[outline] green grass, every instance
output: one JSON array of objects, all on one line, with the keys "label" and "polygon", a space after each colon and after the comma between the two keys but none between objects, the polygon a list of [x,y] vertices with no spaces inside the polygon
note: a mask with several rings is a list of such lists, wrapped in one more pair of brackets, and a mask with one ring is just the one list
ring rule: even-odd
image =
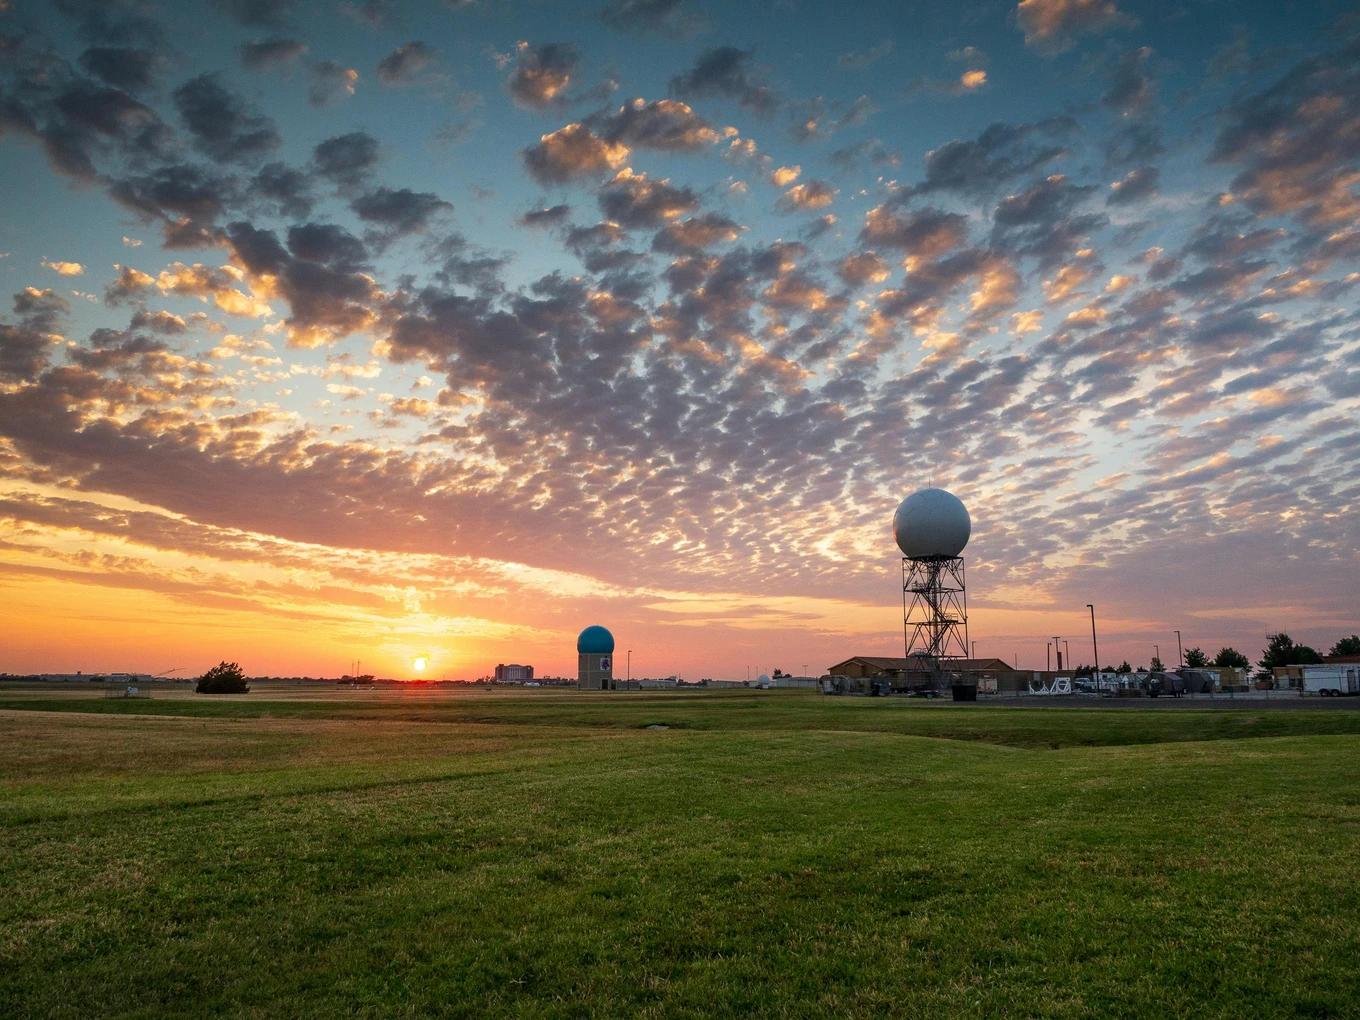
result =
[{"label": "green grass", "polygon": [[137,701],[5,692],[0,707],[0,1016],[181,1015],[668,1015],[1347,1016],[1360,1012],[1360,891],[1359,712],[1016,709],[820,697],[794,692],[583,695],[550,691],[425,697],[348,692],[324,698],[260,690],[236,701],[185,697]]},{"label": "green grass", "polygon": [[1360,711],[1283,710],[1266,708],[1197,709],[1047,708],[1037,711],[1007,706],[969,705],[901,699],[827,698],[810,691],[696,691],[588,693],[571,690],[546,690],[441,692],[437,689],[354,691],[261,686],[254,694],[238,696],[195,696],[189,688],[176,686],[150,700],[102,698],[99,691],[79,688],[58,690],[0,688],[0,709],[231,719],[362,720],[499,725],[516,727],[639,728],[657,724],[678,729],[760,731],[834,730],[893,733],[1041,748],[1234,739],[1246,737],[1333,734],[1360,735]]}]

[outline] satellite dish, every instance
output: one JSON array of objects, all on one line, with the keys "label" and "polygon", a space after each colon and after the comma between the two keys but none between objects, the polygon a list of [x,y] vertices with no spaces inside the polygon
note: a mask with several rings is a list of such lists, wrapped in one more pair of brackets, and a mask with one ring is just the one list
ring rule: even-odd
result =
[{"label": "satellite dish", "polygon": [[967,544],[971,533],[971,519],[962,501],[948,491],[937,488],[927,488],[910,495],[898,507],[893,518],[893,530],[894,538],[903,555],[910,559],[947,559],[959,556]]}]

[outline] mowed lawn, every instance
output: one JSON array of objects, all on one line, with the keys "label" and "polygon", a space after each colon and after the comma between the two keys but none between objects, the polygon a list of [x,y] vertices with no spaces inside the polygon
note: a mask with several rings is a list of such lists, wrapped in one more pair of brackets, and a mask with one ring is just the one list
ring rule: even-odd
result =
[{"label": "mowed lawn", "polygon": [[0,1017],[137,1015],[731,1015],[1356,1016],[1360,1003],[1360,712],[1035,709],[822,698],[804,692],[415,694],[306,697],[262,690],[234,700],[187,696],[140,701],[0,692]]}]

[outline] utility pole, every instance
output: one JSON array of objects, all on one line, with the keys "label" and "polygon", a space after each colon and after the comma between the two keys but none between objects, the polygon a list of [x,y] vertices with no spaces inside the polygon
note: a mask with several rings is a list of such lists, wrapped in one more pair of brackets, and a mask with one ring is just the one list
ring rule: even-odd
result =
[{"label": "utility pole", "polygon": [[1183,668],[1185,664],[1180,630],[1176,630],[1175,633],[1177,637],[1179,666]]},{"label": "utility pole", "polygon": [[1046,672],[1051,671],[1052,665],[1052,655],[1051,657],[1052,646],[1052,642],[1046,642]]},{"label": "utility pole", "polygon": [[1086,604],[1090,612],[1092,630],[1093,650],[1093,655],[1095,659],[1095,668],[1099,677],[1100,671],[1098,651],[1096,635],[1096,628],[1094,608],[1094,604]]},{"label": "utility pole", "polygon": [[1063,655],[1060,643],[1061,639],[1056,635],[1053,639],[1053,644],[1058,671],[1062,671],[1063,667]]},{"label": "utility pole", "polygon": [[628,649],[626,653],[627,657],[626,678],[626,683],[631,684],[631,649]]},{"label": "utility pole", "polygon": [[1070,649],[1068,645],[1068,641],[1064,638],[1063,642],[1064,650],[1064,658],[1067,664],[1068,669],[1072,669],[1072,662],[1070,654]]}]

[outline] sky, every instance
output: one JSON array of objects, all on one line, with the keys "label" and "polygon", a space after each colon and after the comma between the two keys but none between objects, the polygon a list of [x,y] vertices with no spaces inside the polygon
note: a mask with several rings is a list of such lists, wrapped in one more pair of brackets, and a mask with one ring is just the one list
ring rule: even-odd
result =
[{"label": "sky", "polygon": [[1054,635],[1087,663],[1095,603],[1102,663],[1175,661],[1176,647],[1239,647],[1254,660],[1277,629],[1322,649],[1360,627],[1360,330],[1360,18],[1352,4],[1065,0],[732,4],[694,0],[369,2],[0,0],[0,671],[199,671],[224,658],[255,675],[342,675],[475,678],[508,661],[573,675],[577,632],[608,625],[636,676],[741,677],[775,669],[815,673],[852,654],[902,654],[901,571],[890,522],[899,500],[925,486],[947,487],[970,507],[968,626],[977,653],[1040,669]]}]

